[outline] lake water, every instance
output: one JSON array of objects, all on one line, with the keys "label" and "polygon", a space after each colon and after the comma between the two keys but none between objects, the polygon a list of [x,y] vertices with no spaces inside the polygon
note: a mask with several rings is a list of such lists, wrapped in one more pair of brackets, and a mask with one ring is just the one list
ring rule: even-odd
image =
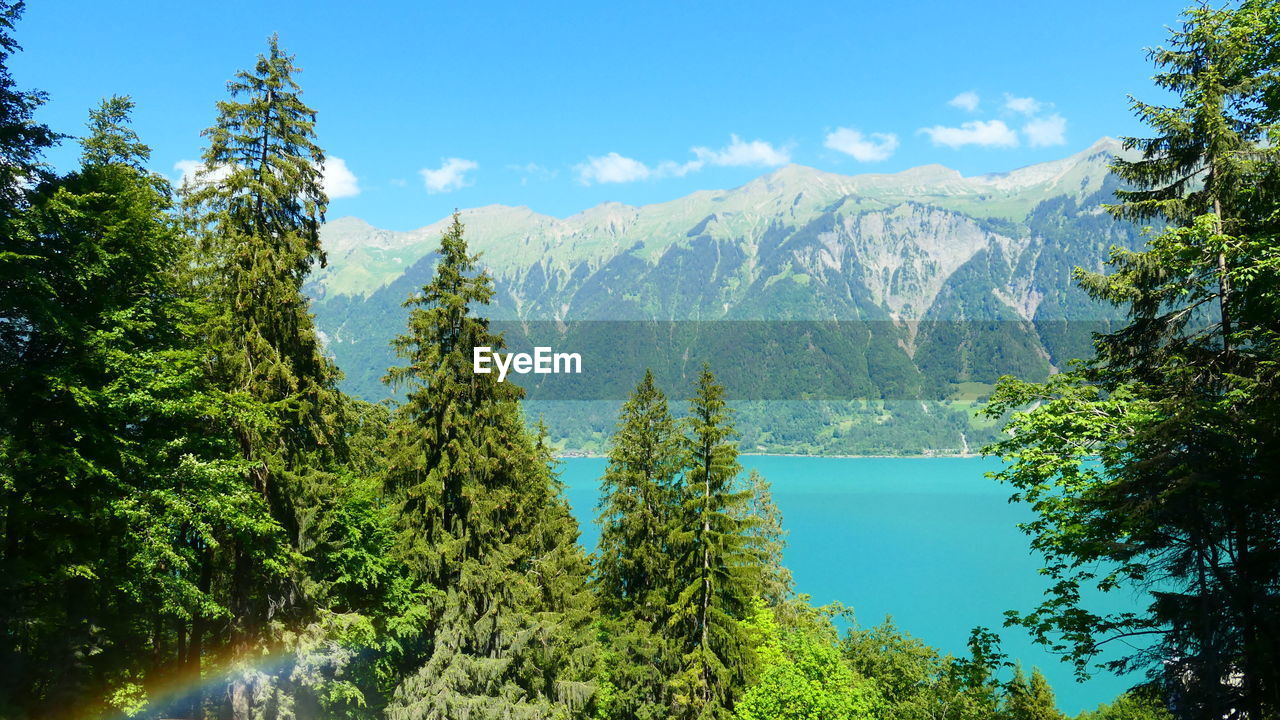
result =
[{"label": "lake water", "polygon": [[[872,626],[891,614],[899,628],[944,651],[964,655],[969,629],[981,624],[1001,633],[1004,651],[1027,667],[1038,666],[1051,682],[1063,710],[1071,715],[1110,700],[1134,682],[1100,672],[1087,683],[1075,683],[1070,667],[1033,643],[1022,629],[1002,627],[1004,610],[1028,610],[1038,602],[1045,585],[1036,571],[1041,565],[1015,524],[1031,516],[1027,508],[1007,503],[1011,490],[983,476],[998,466],[996,460],[975,458],[829,458],[746,456],[740,462],[768,478],[789,532],[786,563],[794,575],[797,592],[809,594],[817,605],[837,600],[855,609],[860,625]],[[573,458],[560,465],[566,493],[581,526],[583,545],[593,550],[599,534],[593,520],[604,458]]]}]

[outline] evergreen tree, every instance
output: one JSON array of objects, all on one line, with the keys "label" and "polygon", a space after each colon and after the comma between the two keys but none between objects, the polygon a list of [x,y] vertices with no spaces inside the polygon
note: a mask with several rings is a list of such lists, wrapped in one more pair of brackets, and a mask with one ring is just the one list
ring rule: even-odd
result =
[{"label": "evergreen tree", "polygon": [[601,483],[599,518],[601,529],[596,575],[602,604],[610,610],[628,609],[649,622],[655,621],[666,601],[662,594],[666,588],[669,564],[665,559],[667,534],[673,505],[673,487],[680,469],[681,445],[676,423],[670,415],[665,396],[655,385],[652,373],[647,370],[642,380],[623,406],[617,432],[612,438],[606,471]]},{"label": "evergreen tree", "polygon": [[760,556],[749,535],[754,524],[745,510],[751,494],[739,489],[737,451],[723,387],[717,384],[709,367],[703,366],[692,402],[686,441],[686,470],[678,487],[680,510],[671,538],[676,593],[671,601],[670,622],[680,632],[680,671],[671,681],[676,718],[727,718],[750,670],[751,657],[742,623],[760,586]]},{"label": "evergreen tree", "polygon": [[608,649],[614,661],[606,664],[606,676],[614,691],[611,701],[611,717],[647,719],[665,718],[672,707],[668,683],[676,668],[677,642],[668,623],[668,606],[673,598],[669,537],[679,509],[675,487],[682,465],[682,444],[676,423],[669,413],[666,397],[655,385],[652,373],[648,371],[622,407],[617,431],[612,438],[605,475],[602,480],[599,513],[601,535],[596,563],[596,587],[602,609],[607,613]]},{"label": "evergreen tree", "polygon": [[1009,720],[1065,720],[1065,716],[1057,709],[1056,702],[1052,689],[1038,668],[1033,668],[1032,675],[1028,679],[1020,664],[1015,667],[1015,675],[1006,686],[1001,716]]},{"label": "evergreen tree", "polygon": [[[1113,667],[1146,669],[1180,700],[1175,711],[1184,717],[1269,716],[1280,710],[1280,631],[1275,610],[1280,604],[1280,493],[1274,472],[1280,447],[1275,366],[1280,350],[1274,319],[1280,307],[1280,278],[1274,262],[1280,169],[1274,139],[1277,68],[1276,45],[1280,8],[1268,2],[1244,2],[1236,9],[1191,8],[1167,48],[1154,51],[1158,85],[1173,92],[1181,104],[1161,108],[1135,102],[1137,114],[1155,129],[1154,138],[1127,140],[1143,157],[1116,163],[1116,172],[1134,184],[1112,211],[1121,216],[1167,222],[1142,252],[1113,251],[1108,274],[1076,273],[1091,296],[1127,309],[1129,325],[1096,339],[1097,356],[1089,365],[1040,385],[1006,379],[993,396],[992,417],[1036,403],[1036,410],[1013,413],[1010,437],[992,448],[1011,462],[998,474],[1039,512],[1026,527],[1035,548],[1047,554],[1053,586],[1047,601],[1020,620],[1046,642],[1071,655],[1082,673],[1102,642],[1139,633],[1157,640]],[[1114,589],[1128,583],[1150,590],[1147,612],[1101,615],[1081,607],[1081,585]]]},{"label": "evergreen tree", "polygon": [[[1116,193],[1121,203],[1109,209],[1119,217],[1141,220],[1157,219],[1187,228],[1200,216],[1211,216],[1214,233],[1233,235],[1258,224],[1255,186],[1260,170],[1276,164],[1276,149],[1268,145],[1268,134],[1275,127],[1265,122],[1265,93],[1276,82],[1275,69],[1280,59],[1259,52],[1273,41],[1280,15],[1272,3],[1246,2],[1237,10],[1198,7],[1187,10],[1182,28],[1171,32],[1170,46],[1153,49],[1149,55],[1160,71],[1154,78],[1156,85],[1183,100],[1180,106],[1159,106],[1132,99],[1136,116],[1159,133],[1149,138],[1128,137],[1124,147],[1141,151],[1139,160],[1116,159],[1112,170],[1132,186]],[[1160,266],[1142,262],[1143,252],[1115,254],[1112,262],[1126,268],[1142,297],[1133,298],[1140,314],[1148,318],[1105,340],[1101,349],[1117,367],[1124,356],[1140,365],[1151,360],[1153,350],[1189,319],[1185,313],[1159,314],[1160,304],[1168,299],[1166,281],[1156,279]],[[1230,350],[1234,337],[1229,247],[1201,248],[1213,262],[1196,281],[1213,280],[1217,290],[1200,301],[1216,303],[1219,325],[1215,333],[1224,352]],[[1087,286],[1103,291],[1100,277]],[[1167,293],[1152,292],[1163,285]]]},{"label": "evergreen tree", "polygon": [[[186,189],[185,206],[202,251],[196,281],[211,304],[220,309],[206,325],[207,341],[215,351],[212,372],[219,384],[230,391],[237,407],[233,428],[247,471],[246,480],[262,500],[275,527],[268,533],[240,534],[211,561],[226,588],[232,620],[225,638],[233,657],[246,658],[279,645],[279,628],[299,628],[313,616],[312,589],[302,568],[302,549],[314,545],[304,518],[317,514],[334,481],[331,471],[342,455],[342,403],[334,385],[339,373],[322,352],[301,286],[315,261],[324,262],[319,233],[327,201],[322,185],[323,153],[314,139],[315,113],[302,101],[294,64],[273,35],[252,71],[240,71],[228,86],[231,98],[218,103],[218,121],[204,133],[210,142],[202,156],[204,171]],[[236,676],[228,695],[229,712],[246,718],[272,678],[251,669]]]},{"label": "evergreen tree", "polygon": [[407,365],[388,372],[388,381],[408,387],[406,402],[395,413],[388,454],[385,488],[395,504],[400,531],[395,553],[419,582],[423,600],[420,641],[408,648],[403,662],[411,672],[397,690],[387,716],[394,719],[459,718],[536,718],[578,715],[589,709],[591,656],[585,651],[590,613],[586,559],[576,544],[577,529],[550,468],[549,449],[525,430],[518,403],[522,390],[491,375],[472,373],[471,359],[473,347],[502,348],[502,339],[490,333],[486,319],[471,315],[471,307],[486,305],[492,295],[492,280],[475,270],[476,257],[469,254],[458,214],[442,238],[434,278],[405,304],[411,306],[408,333],[395,342]]},{"label": "evergreen tree", "polygon": [[744,518],[748,523],[748,536],[754,549],[758,554],[760,565],[760,577],[757,595],[773,606],[781,605],[790,597],[793,586],[792,574],[783,563],[787,532],[783,526],[783,516],[773,499],[770,482],[757,471],[752,470],[745,477],[744,490],[750,494]]}]

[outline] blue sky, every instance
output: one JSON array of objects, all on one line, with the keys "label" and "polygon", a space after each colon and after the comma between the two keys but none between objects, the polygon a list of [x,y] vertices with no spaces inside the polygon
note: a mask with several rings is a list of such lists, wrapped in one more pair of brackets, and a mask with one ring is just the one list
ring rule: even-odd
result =
[{"label": "blue sky", "polygon": [[[339,2],[284,3],[232,0],[217,2],[33,1],[15,34],[25,50],[10,62],[17,83],[50,93],[40,118],[64,133],[79,134],[88,109],[109,94],[129,94],[137,101],[136,128],[154,152],[154,169],[176,178],[183,164],[197,159],[228,78],[252,64],[272,31],[297,59],[305,99],[319,112],[319,141],[332,158],[330,218],[354,214],[380,227],[402,230],[426,225],[458,207],[508,203],[563,217],[608,200],[640,205],[672,199],[699,189],[734,187],[789,161],[839,173],[890,172],[937,162],[969,174],[1006,170],[1071,154],[1104,135],[1143,134],[1127,107],[1126,93],[1157,100],[1143,48],[1162,43],[1184,0],[1055,3],[882,1],[868,2],[529,3]],[[62,168],[75,162],[74,146],[50,156]]]}]

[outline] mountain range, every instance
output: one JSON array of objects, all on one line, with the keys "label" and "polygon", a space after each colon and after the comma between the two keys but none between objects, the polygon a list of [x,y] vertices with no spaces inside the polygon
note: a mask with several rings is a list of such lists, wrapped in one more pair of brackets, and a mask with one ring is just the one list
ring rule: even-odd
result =
[{"label": "mountain range", "polygon": [[[531,386],[532,410],[546,417],[553,440],[566,450],[600,451],[622,391],[645,366],[659,366],[659,378],[678,399],[695,367],[715,349],[740,410],[739,430],[747,450],[855,454],[957,453],[972,449],[993,431],[971,415],[974,403],[1005,372],[1038,378],[1090,352],[1090,335],[1116,319],[1115,311],[1088,299],[1071,278],[1075,266],[1099,269],[1112,246],[1133,247],[1142,242],[1138,227],[1113,219],[1102,207],[1120,185],[1108,166],[1123,149],[1106,137],[1070,157],[1006,172],[968,177],[936,164],[892,174],[839,175],[796,165],[785,166],[735,189],[702,191],[668,202],[638,207],[608,202],[561,220],[521,207],[495,205],[460,211],[469,244],[495,282],[495,299],[486,313],[508,331],[509,346],[552,334],[558,346],[600,353],[599,366],[615,369],[606,390],[574,397]],[[429,280],[447,218],[408,233],[381,230],[350,216],[329,222],[321,230],[329,264],[312,275],[307,288],[326,345],[346,374],[346,389],[373,401],[389,396],[379,379],[396,360],[388,344],[405,326],[403,300]],[[751,322],[746,359],[726,360],[707,330],[742,326]],[[672,322],[678,328],[653,347],[636,340],[634,328]],[[771,351],[796,362],[750,365]]]}]

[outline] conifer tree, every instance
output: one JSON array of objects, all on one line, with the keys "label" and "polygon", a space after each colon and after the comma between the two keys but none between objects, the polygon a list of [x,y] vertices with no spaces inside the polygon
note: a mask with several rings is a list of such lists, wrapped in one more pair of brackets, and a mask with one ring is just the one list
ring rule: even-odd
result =
[{"label": "conifer tree", "polygon": [[722,386],[718,385],[709,367],[704,365],[691,400],[686,439],[686,470],[677,491],[681,507],[671,537],[676,595],[671,602],[671,625],[679,630],[681,671],[671,681],[675,705],[673,716],[683,718],[726,718],[750,670],[751,656],[742,622],[747,617],[760,583],[760,556],[750,537],[753,521],[745,511],[751,494],[740,489],[736,446],[732,441],[733,430]]},{"label": "conifer tree", "polygon": [[400,531],[395,553],[419,582],[425,605],[419,642],[412,644],[404,660],[409,675],[396,691],[387,716],[394,719],[497,718],[548,718],[580,715],[588,709],[592,692],[587,635],[591,609],[586,586],[587,563],[576,543],[577,529],[550,469],[549,449],[525,430],[518,403],[522,390],[491,375],[471,372],[473,347],[502,348],[502,339],[489,331],[487,320],[471,315],[471,308],[486,305],[492,295],[492,280],[476,270],[476,257],[469,254],[458,214],[442,238],[434,277],[407,305],[412,306],[408,332],[395,343],[407,366],[391,369],[386,379],[409,390],[392,426],[385,486],[396,507]]},{"label": "conifer tree", "polygon": [[[1154,78],[1156,85],[1183,100],[1178,106],[1157,106],[1132,98],[1131,105],[1139,119],[1159,132],[1151,138],[1125,137],[1124,147],[1142,152],[1138,159],[1116,158],[1112,170],[1131,186],[1116,193],[1122,202],[1109,208],[1118,217],[1145,221],[1157,219],[1187,228],[1200,216],[1211,216],[1215,234],[1239,234],[1264,219],[1256,217],[1258,209],[1254,190],[1259,170],[1275,165],[1276,149],[1270,145],[1267,134],[1275,128],[1266,121],[1265,102],[1269,86],[1276,84],[1274,64],[1280,61],[1261,52],[1275,37],[1274,25],[1280,16],[1272,3],[1246,2],[1238,9],[1215,9],[1206,5],[1187,10],[1182,27],[1171,32],[1170,45],[1149,51],[1152,61],[1161,71]],[[1176,312],[1139,323],[1100,346],[1116,362],[1126,355],[1140,361],[1186,317]],[[1230,350],[1234,339],[1230,257],[1229,247],[1203,248],[1212,262],[1205,278],[1215,283],[1217,292],[1204,299],[1217,305],[1218,332],[1214,333],[1224,352]],[[1143,262],[1142,252],[1118,253],[1112,259],[1145,285],[1159,285],[1159,266]],[[1149,294],[1138,302],[1143,309],[1168,298]],[[1102,291],[1097,278],[1087,286]],[[1139,351],[1122,349],[1120,342],[1128,343]]]},{"label": "conifer tree", "polygon": [[783,557],[787,533],[783,526],[783,517],[773,498],[771,486],[767,479],[757,471],[753,470],[745,476],[744,489],[749,495],[744,517],[748,522],[748,536],[759,560],[760,566],[759,588],[756,594],[770,606],[778,606],[788,599],[792,592],[793,582],[790,570],[784,566]]},{"label": "conifer tree", "polygon": [[1065,716],[1058,710],[1052,689],[1038,668],[1033,668],[1030,678],[1027,677],[1020,664],[1015,667],[1015,675],[1006,686],[1001,716],[1007,720],[1065,720]]},{"label": "conifer tree", "polygon": [[607,677],[615,692],[610,704],[612,717],[646,719],[665,717],[671,706],[669,680],[677,669],[677,642],[667,618],[673,594],[669,537],[681,510],[675,490],[682,463],[682,444],[677,424],[669,412],[666,397],[655,385],[652,373],[648,371],[622,407],[617,431],[612,439],[599,509],[601,532],[596,570],[596,587],[602,609],[608,614],[609,653],[617,660],[606,665]]},{"label": "conifer tree", "polygon": [[674,497],[673,486],[681,467],[681,445],[676,423],[670,415],[665,395],[655,386],[652,371],[648,371],[622,408],[618,431],[612,438],[607,468],[601,484],[600,518],[601,532],[597,577],[602,603],[610,610],[627,608],[652,622],[666,601],[662,596],[668,571],[666,539]]},{"label": "conifer tree", "polygon": [[[341,411],[343,404],[334,388],[339,373],[322,351],[301,285],[315,262],[325,262],[319,232],[328,200],[321,185],[324,156],[315,139],[315,112],[302,101],[296,66],[273,36],[252,70],[239,72],[228,85],[231,97],[218,103],[218,121],[204,133],[209,139],[201,173],[186,187],[185,208],[200,245],[199,287],[218,311],[206,325],[207,341],[215,351],[212,374],[231,393],[238,408],[233,424],[248,482],[264,504],[275,531],[236,537],[215,561],[217,574],[224,574],[232,620],[228,640],[234,657],[247,657],[276,642],[268,638],[268,619],[278,627],[299,627],[311,614],[307,598],[312,591],[302,570],[302,549],[313,545],[303,518],[316,514],[332,481],[332,463],[342,456]],[[235,680],[229,695],[230,712],[239,719],[252,711],[254,688],[270,679],[249,673]]]}]

